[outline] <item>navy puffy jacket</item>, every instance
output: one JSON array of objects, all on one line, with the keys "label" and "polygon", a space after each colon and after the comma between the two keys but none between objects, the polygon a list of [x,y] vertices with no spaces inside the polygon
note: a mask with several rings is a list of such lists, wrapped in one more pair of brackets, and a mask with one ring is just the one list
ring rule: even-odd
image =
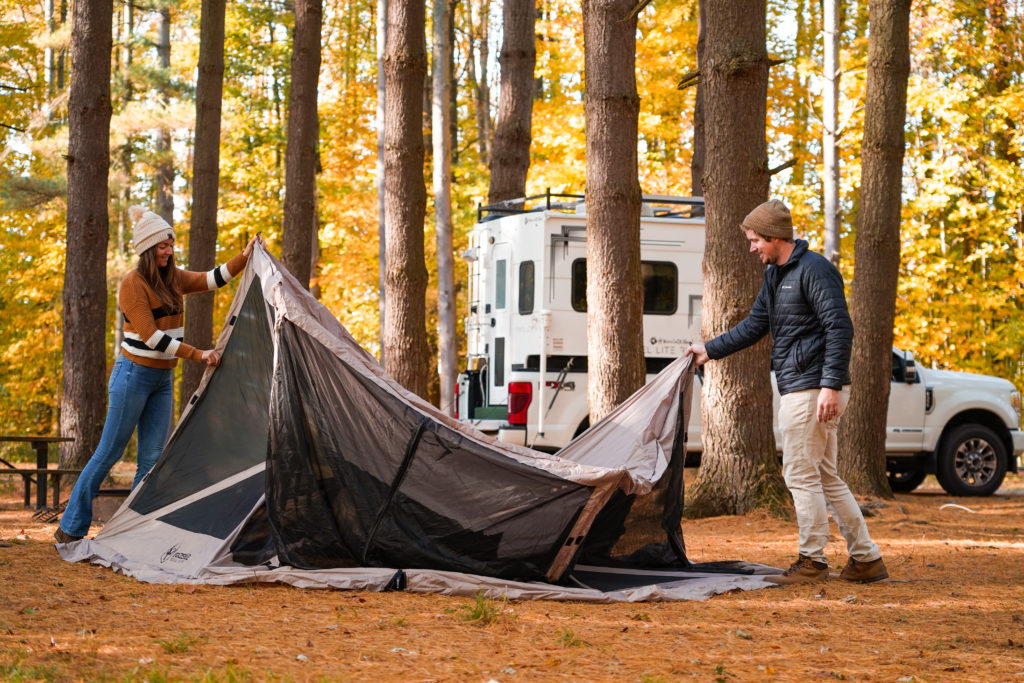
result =
[{"label": "navy puffy jacket", "polygon": [[771,359],[780,395],[808,389],[826,387],[838,390],[850,383],[849,366],[852,345],[853,329],[845,298],[842,278],[835,266],[822,256],[808,249],[807,241],[796,239],[794,251],[782,266],[771,265],[765,270],[763,284],[750,314],[733,328],[705,344],[709,358],[718,359],[752,345],[770,332],[773,340]]}]

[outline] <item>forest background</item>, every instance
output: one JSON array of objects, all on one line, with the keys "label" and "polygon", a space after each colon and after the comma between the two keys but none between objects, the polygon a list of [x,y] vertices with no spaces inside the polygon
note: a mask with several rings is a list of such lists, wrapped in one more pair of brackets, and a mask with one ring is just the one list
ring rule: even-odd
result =
[{"label": "forest background", "polygon": [[[1000,375],[1021,386],[1024,373],[1024,322],[1019,314],[1024,250],[1024,62],[1021,0],[922,0],[912,5],[899,286],[894,341],[928,365]],[[5,142],[0,157],[0,433],[57,432],[63,336],[61,315],[64,260],[66,200],[68,7],[58,0],[0,0],[0,130]],[[376,175],[376,2],[325,0],[319,92],[318,266],[311,284],[324,303],[368,350],[380,352]],[[180,264],[187,253],[199,32],[199,1],[114,4],[109,251],[107,260],[109,364],[114,359],[114,297],[120,277],[134,265],[128,205],[155,205],[155,175],[159,155],[173,155],[175,221]],[[280,254],[292,11],[287,2],[257,1],[227,4],[218,230],[219,263],[238,251],[254,233],[262,231],[272,252]],[[769,74],[767,135],[770,166],[793,165],[772,177],[771,194],[790,203],[798,230],[819,251],[823,242],[821,125],[822,6],[809,0],[768,2],[768,55],[782,61]],[[691,187],[694,88],[677,88],[682,76],[696,68],[697,2],[655,3],[639,15],[636,74],[640,98],[639,179],[646,193],[688,195]],[[577,1],[541,0],[538,4],[536,87],[528,193],[582,191],[585,186],[582,19]],[[498,0],[455,2],[453,187],[454,253],[460,254],[489,184],[487,160],[500,75],[494,60],[502,37]],[[867,2],[842,5],[840,124],[842,270],[850,282],[860,169],[859,161],[867,56]],[[429,205],[424,237],[431,280],[427,296],[430,343],[436,351],[436,285],[432,211]],[[162,8],[171,12],[171,67],[162,69],[157,51],[157,14]],[[214,328],[219,330],[230,296],[218,296]],[[170,150],[160,151],[160,131],[171,132]],[[430,198],[430,155],[423,171]]]}]

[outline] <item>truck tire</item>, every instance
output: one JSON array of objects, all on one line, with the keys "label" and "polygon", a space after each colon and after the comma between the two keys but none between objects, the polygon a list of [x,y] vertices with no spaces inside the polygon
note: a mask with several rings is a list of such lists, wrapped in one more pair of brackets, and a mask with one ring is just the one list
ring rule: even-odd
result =
[{"label": "truck tire", "polygon": [[942,440],[937,459],[936,476],[943,489],[949,494],[959,496],[987,496],[993,494],[1001,485],[1007,470],[1007,459],[1004,445],[995,432],[986,426],[978,424],[966,424],[955,428]]},{"label": "truck tire", "polygon": [[897,471],[891,470],[887,471],[887,477],[892,491],[898,493],[907,493],[913,491],[923,482],[927,475],[927,473],[924,467],[911,465],[905,469]]}]

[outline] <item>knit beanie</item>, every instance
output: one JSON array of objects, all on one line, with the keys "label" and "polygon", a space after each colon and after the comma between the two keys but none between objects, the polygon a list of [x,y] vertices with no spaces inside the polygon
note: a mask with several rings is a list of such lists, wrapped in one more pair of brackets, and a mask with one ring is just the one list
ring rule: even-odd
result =
[{"label": "knit beanie", "polygon": [[741,225],[742,229],[752,231],[766,237],[773,237],[791,241],[794,237],[791,214],[787,206],[781,200],[773,199],[758,206],[746,216]]},{"label": "knit beanie", "polygon": [[133,241],[136,252],[140,255],[154,246],[165,240],[175,238],[173,228],[159,215],[140,206],[131,206],[129,210],[129,215],[134,224],[133,231]]}]

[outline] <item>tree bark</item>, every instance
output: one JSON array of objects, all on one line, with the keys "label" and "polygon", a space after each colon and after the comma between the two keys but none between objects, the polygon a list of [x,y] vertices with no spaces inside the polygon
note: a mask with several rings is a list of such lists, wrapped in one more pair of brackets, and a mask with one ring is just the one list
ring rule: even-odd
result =
[{"label": "tree bark", "polygon": [[439,406],[444,414],[455,415],[455,394],[458,371],[458,344],[456,323],[453,230],[451,198],[451,159],[449,79],[449,68],[452,45],[449,41],[449,0],[435,0],[433,5],[432,98],[433,136],[433,183],[437,256],[438,318],[438,344],[440,392]]},{"label": "tree bark", "polygon": [[[739,225],[748,212],[768,199],[769,179],[765,134],[768,63],[765,41],[766,4],[763,0],[753,3],[734,3],[729,0],[704,0],[705,59],[701,66],[705,113],[706,164],[703,181],[706,204],[706,237],[704,261],[703,335],[706,340],[727,330],[747,316],[762,282],[763,267],[750,253]],[[751,348],[705,366],[702,433],[703,449],[701,468],[689,494],[688,514],[692,516],[742,514],[761,507],[781,513],[788,499],[780,474],[773,433],[772,396],[769,371],[768,338]]]},{"label": "tree bark", "polygon": [[109,133],[112,110],[111,95],[112,5],[104,2],[78,2],[73,5],[71,47],[73,69],[68,103],[69,131],[67,171],[68,184],[66,242],[69,246],[66,256],[63,289],[63,363],[60,425],[61,435],[76,439],[62,448],[61,467],[73,468],[83,467],[99,442],[105,414],[106,338],[106,252],[109,239],[109,220],[107,208],[110,159]]},{"label": "tree bark", "polygon": [[313,266],[313,251],[315,216],[316,164],[319,129],[317,108],[319,75],[321,59],[322,0],[296,0],[294,4],[295,20],[291,66],[291,86],[289,98],[285,168],[285,193],[283,231],[282,262],[304,287],[308,289]]},{"label": "tree bark", "polygon": [[[196,125],[193,155],[193,200],[190,219],[188,268],[194,271],[208,271],[216,265],[217,217],[219,178],[219,154],[224,62],[225,0],[203,0],[201,12],[200,50],[196,91]],[[190,295],[185,311],[185,341],[196,348],[210,349],[213,342],[213,292]],[[180,394],[180,410],[185,407],[198,386],[205,369],[204,364],[187,361],[183,364]]]},{"label": "tree bark", "polygon": [[526,183],[530,160],[532,113],[535,87],[534,74],[536,59],[535,34],[535,0],[505,0],[503,8],[503,38],[499,61],[501,78],[497,118],[490,158],[490,181],[488,201],[490,204],[526,196]]},{"label": "tree bark", "polygon": [[585,75],[586,88],[584,99],[586,145],[588,397],[591,424],[599,420],[645,383],[645,367],[642,338],[642,293],[639,225],[641,198],[637,166],[637,146],[639,106],[635,75],[636,19],[624,20],[636,2],[632,0],[583,0]]},{"label": "tree bark", "polygon": [[891,353],[897,284],[899,271],[902,174],[907,88],[910,67],[909,44],[910,0],[871,0],[864,129],[861,152],[862,174],[858,220],[854,250],[855,271],[852,284],[851,311],[855,332],[851,362],[852,387],[850,404],[840,426],[839,471],[852,490],[860,494],[890,497],[891,493],[885,474],[885,433],[891,377]]},{"label": "tree bark", "polygon": [[423,176],[424,150],[422,123],[423,88],[426,70],[426,59],[424,42],[425,8],[423,0],[391,0],[388,11],[385,65],[385,151],[386,303],[384,338],[385,369],[400,383],[414,393],[425,397],[428,389],[429,353],[426,336],[425,296],[427,283],[423,231],[425,216],[426,190]]}]

